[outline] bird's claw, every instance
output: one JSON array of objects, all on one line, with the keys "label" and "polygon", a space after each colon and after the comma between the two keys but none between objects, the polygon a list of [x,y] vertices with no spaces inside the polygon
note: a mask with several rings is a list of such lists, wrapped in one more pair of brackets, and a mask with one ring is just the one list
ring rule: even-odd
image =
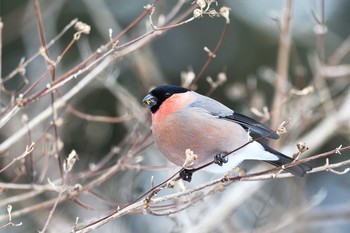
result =
[{"label": "bird's claw", "polygon": [[225,157],[226,153],[218,153],[220,154],[216,154],[214,157],[214,163],[220,166],[224,165],[223,164],[228,162],[228,159],[226,155]]},{"label": "bird's claw", "polygon": [[192,178],[193,171],[192,170],[184,169],[179,173],[180,178],[185,181],[190,182],[191,182]]}]

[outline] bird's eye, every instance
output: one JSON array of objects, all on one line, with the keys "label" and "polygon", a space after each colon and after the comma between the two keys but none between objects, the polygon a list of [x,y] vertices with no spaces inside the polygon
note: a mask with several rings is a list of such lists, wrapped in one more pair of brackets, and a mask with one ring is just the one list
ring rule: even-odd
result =
[{"label": "bird's eye", "polygon": [[168,92],[166,93],[165,94],[166,99],[167,98],[171,96],[172,95]]}]

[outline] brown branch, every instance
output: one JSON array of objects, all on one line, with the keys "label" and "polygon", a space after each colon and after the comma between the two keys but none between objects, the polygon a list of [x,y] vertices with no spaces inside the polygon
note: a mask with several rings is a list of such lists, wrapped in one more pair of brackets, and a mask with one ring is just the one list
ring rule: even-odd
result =
[{"label": "brown branch", "polygon": [[[76,66],[71,70],[65,74],[58,78],[49,86],[27,98],[23,98],[22,103],[23,101],[24,106],[56,90],[70,81],[85,73],[96,66],[107,58],[112,58],[108,56],[115,52],[115,48],[110,49],[102,54],[102,56],[99,56],[107,47],[112,45],[113,41],[117,41],[123,34],[127,32],[143,19],[149,12],[145,9],[129,26],[116,36],[113,40],[108,42],[105,46],[98,50],[88,58]],[[120,50],[113,58],[114,60],[122,57],[146,45],[154,40],[154,38],[158,37],[162,34],[157,34],[153,36],[132,46],[127,46],[124,50]],[[0,122],[0,126],[4,125],[10,118],[16,114],[19,110],[17,106],[12,106],[8,109],[12,109]],[[151,35],[152,33],[148,32],[147,34]],[[0,145],[0,153],[1,151],[1,143]],[[140,38],[144,38],[141,35]],[[17,105],[17,103],[14,104]]]},{"label": "brown branch", "polygon": [[350,36],[348,37],[347,37],[328,59],[328,63],[330,66],[334,66],[339,64],[344,57],[350,52]]},{"label": "brown branch", "polygon": [[137,118],[145,114],[146,112],[147,111],[142,111],[142,112],[136,115],[125,114],[124,116],[117,117],[97,116],[84,113],[76,109],[70,105],[68,104],[66,104],[65,108],[68,112],[81,119],[83,119],[89,121],[101,122],[108,123],[120,123],[132,120],[133,119]]},{"label": "brown branch", "polygon": [[47,64],[49,68],[50,73],[51,77],[51,81],[54,81],[55,79],[55,67],[53,66],[51,66],[53,62],[50,60],[48,51],[46,47],[46,42],[42,17],[39,0],[33,0],[34,2],[34,9],[37,22],[37,26],[39,33],[39,39],[40,37],[42,56],[44,57]]},{"label": "brown branch", "polygon": [[26,156],[31,154],[34,149],[35,142],[34,144],[33,142],[28,146],[27,144],[25,151],[20,155],[16,157],[8,164],[0,170],[0,174],[1,173],[7,169],[16,162],[21,160],[25,158]]},{"label": "brown branch", "polygon": [[[3,85],[3,80],[1,79],[2,75],[2,36],[3,24],[1,16],[0,18],[0,91],[4,88]],[[0,100],[2,99],[0,94]]]},{"label": "brown branch", "polygon": [[[286,173],[279,173],[275,174],[274,172],[278,172],[281,168],[275,168],[263,172],[237,177],[226,177],[206,183],[188,191],[174,194],[155,199],[148,198],[150,204],[154,204],[177,198],[181,196],[185,196],[208,187],[221,183],[225,183],[235,181],[245,181],[266,180],[276,178],[280,178],[293,177],[293,175]],[[14,218],[30,212],[44,208],[47,208],[53,205],[56,201],[59,203],[68,200],[82,192],[90,189],[94,187],[105,180],[121,168],[122,164],[123,164],[121,159],[117,164],[112,167],[101,176],[81,188],[61,197],[60,199],[54,199],[19,210],[13,213]],[[145,204],[144,201],[140,201],[143,197],[149,193],[153,193],[152,195],[159,192],[163,188],[167,187],[167,183],[175,177],[178,174],[176,173],[165,181],[154,187],[131,203],[123,208],[118,210],[102,219],[79,230],[76,232],[85,232],[89,230],[94,229],[106,223],[112,219],[119,217],[132,212],[137,209],[143,208]],[[341,148],[337,148],[331,151],[313,156],[309,158],[301,160],[285,165],[285,167],[289,167],[321,158],[323,158],[332,154],[338,154],[346,150],[350,150],[350,146]],[[334,169],[334,168],[348,164],[350,164],[350,159],[344,162],[335,164],[328,164],[314,169],[307,173],[312,173],[321,171],[325,171],[330,168]],[[0,220],[6,218],[6,216],[0,216]]]},{"label": "brown branch", "polygon": [[47,228],[49,225],[49,223],[53,216],[54,212],[56,209],[58,205],[59,204],[63,194],[63,192],[59,192],[59,194],[56,199],[54,203],[53,204],[53,205],[45,222],[43,229],[40,231],[38,231],[43,233],[46,232]]},{"label": "brown branch", "polygon": [[[15,217],[21,216],[37,210],[48,208],[52,207],[55,203],[59,204],[66,201],[71,199],[83,192],[91,189],[97,186],[105,181],[114,174],[122,168],[122,162],[120,159],[119,162],[110,168],[105,171],[105,172],[95,179],[83,186],[73,190],[73,191],[67,193],[66,191],[59,191],[63,193],[64,194],[59,196],[59,198],[55,198],[32,205],[16,211],[12,213],[12,216]],[[6,219],[6,215],[0,215],[0,221],[4,219]]]},{"label": "brown branch", "polygon": [[[7,75],[8,76],[3,77],[3,82],[5,82],[11,79],[12,78],[17,74],[22,72],[31,62],[41,55],[41,54],[39,51],[27,60],[22,63]],[[52,39],[50,41],[46,46],[45,49],[48,49],[56,43],[69,29],[75,25],[78,20],[76,19],[74,19],[68,24]]]},{"label": "brown branch", "polygon": [[[77,229],[76,230],[77,233],[89,232],[96,229],[101,226],[116,218],[142,210],[142,208],[148,208],[152,205],[170,200],[176,200],[181,197],[187,196],[207,188],[212,187],[219,184],[224,184],[228,185],[234,182],[243,181],[255,181],[268,180],[277,178],[281,178],[294,177],[294,175],[287,173],[280,173],[281,167],[277,167],[272,169],[261,172],[254,173],[241,176],[230,177],[226,177],[205,183],[194,188],[186,191],[180,192],[157,198],[151,198],[158,193],[163,189],[167,187],[167,183],[174,178],[179,173],[176,173],[168,179],[160,184],[152,188],[144,194],[126,206],[117,210],[113,213],[99,220]],[[310,158],[297,161],[285,165],[286,168],[301,164],[310,161],[328,156],[332,154],[337,154],[344,151],[350,150],[350,146],[346,146],[348,147],[339,148],[320,154],[310,157]],[[350,164],[350,158],[349,160],[340,164],[331,165],[327,165],[316,168],[308,172],[308,174],[317,172],[324,171],[329,168],[334,168],[337,166],[342,166],[348,163]],[[147,193],[151,193],[144,201],[140,201]]]},{"label": "brown branch", "polygon": [[[291,44],[291,29],[293,4],[293,0],[286,0],[286,5],[284,9],[283,17],[280,22],[281,28],[280,36],[279,41],[279,45],[277,59],[277,67],[275,81],[275,91],[272,104],[272,110],[271,127],[276,129],[282,120],[283,101],[284,97],[287,92],[288,69],[289,65],[289,59]],[[274,147],[278,147],[278,141],[272,144]]]},{"label": "brown branch", "polygon": [[228,27],[228,23],[225,23],[224,28],[216,45],[213,51],[208,52],[208,58],[206,62],[203,66],[199,73],[196,76],[192,82],[190,86],[192,86],[197,83],[200,78],[201,78],[205,71],[208,67],[211,62],[215,57],[218,51],[222,44],[226,34]]}]

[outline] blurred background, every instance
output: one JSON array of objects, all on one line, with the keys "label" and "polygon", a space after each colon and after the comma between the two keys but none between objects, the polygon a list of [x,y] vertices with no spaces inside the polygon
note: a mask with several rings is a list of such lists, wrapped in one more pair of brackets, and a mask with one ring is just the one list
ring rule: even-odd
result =
[{"label": "blurred background", "polygon": [[[0,0],[0,15],[3,26],[1,36],[2,53],[0,74],[2,78],[0,98],[2,120],[10,116],[0,128],[0,170],[18,157],[32,141],[36,143],[34,151],[24,159],[18,160],[0,173],[1,184],[33,184],[44,185],[61,177],[57,161],[63,161],[74,148],[80,158],[68,176],[66,185],[87,184],[116,164],[122,157],[126,165],[118,169],[105,180],[79,195],[76,201],[65,201],[57,206],[48,224],[47,232],[67,232],[72,229],[78,216],[81,226],[101,218],[117,208],[135,199],[150,188],[152,175],[156,184],[163,181],[177,170],[166,161],[151,142],[149,135],[151,124],[149,116],[141,106],[141,101],[151,88],[161,84],[183,85],[190,77],[199,73],[208,59],[208,53],[202,48],[206,47],[213,51],[225,27],[225,18],[204,15],[186,24],[164,31],[135,49],[130,45],[131,52],[116,49],[110,62],[99,70],[95,78],[85,86],[67,102],[70,106],[57,109],[57,118],[47,117],[6,148],[5,142],[27,126],[57,100],[69,92],[91,73],[91,69],[66,83],[52,94],[38,96],[12,115],[8,114],[32,84],[41,79],[23,98],[30,98],[53,82],[47,72],[48,60],[39,55],[28,64],[24,63],[37,54],[41,45],[34,1]],[[302,157],[325,152],[350,143],[349,92],[350,2],[346,0],[332,0],[292,1],[291,44],[289,58],[287,91],[283,96],[283,107],[280,113],[271,112],[274,93],[281,24],[287,1],[275,0],[247,1],[239,0],[213,2],[210,8],[218,10],[224,5],[230,8],[230,21],[222,43],[214,58],[194,87],[197,92],[210,95],[233,109],[270,125],[269,114],[280,114],[281,121],[289,121],[286,132],[275,147],[290,155],[297,152],[296,142],[303,141],[311,148]],[[157,216],[141,212],[129,214],[108,223],[93,232],[321,232],[348,232],[350,225],[350,188],[349,174],[340,175],[324,171],[303,177],[251,182],[240,182],[226,186],[223,192],[198,193],[199,199],[192,206],[176,214]],[[55,79],[66,77],[69,72],[130,25],[143,11],[149,1],[97,0],[41,0],[39,5],[47,44],[76,18],[92,27],[88,35],[82,34],[55,67]],[[33,232],[43,229],[53,204],[43,207],[38,204],[57,199],[58,192],[41,190],[34,188],[10,188],[0,185],[0,227],[8,223],[6,205],[11,204],[14,212],[38,205],[37,209],[13,216],[13,223],[23,222],[21,226],[3,228],[5,232]],[[196,5],[191,1],[160,1],[156,3],[152,18],[155,26],[166,20],[173,11],[179,22],[191,18]],[[121,36],[116,46],[123,45],[153,29],[147,16]],[[55,61],[72,39],[75,32],[71,27],[48,49],[49,58]],[[203,172],[194,175],[194,181],[186,186],[190,188],[219,177]],[[248,162],[241,165],[248,173],[268,168],[261,164]],[[350,159],[348,150],[339,155],[329,156],[329,163],[335,163]],[[120,121],[108,119],[97,120],[88,116],[122,117]],[[212,85],[223,73],[227,79],[217,87]],[[326,164],[325,158],[310,162],[314,167]],[[173,190],[162,191],[160,195],[178,192],[181,185]],[[171,203],[171,207],[176,209],[176,204]]]}]

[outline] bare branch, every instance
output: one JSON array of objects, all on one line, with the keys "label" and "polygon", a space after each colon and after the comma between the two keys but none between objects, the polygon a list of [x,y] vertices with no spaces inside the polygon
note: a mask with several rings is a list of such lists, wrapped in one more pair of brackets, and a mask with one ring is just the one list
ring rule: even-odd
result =
[{"label": "bare branch", "polygon": [[[280,124],[283,110],[283,104],[282,106],[284,96],[287,92],[287,88],[288,72],[290,51],[291,45],[291,25],[292,21],[293,1],[291,0],[286,0],[286,5],[284,9],[283,15],[281,18],[281,29],[279,41],[279,46],[277,60],[277,67],[275,81],[275,91],[272,104],[272,113],[271,124],[272,128],[276,128]],[[274,146],[278,146],[278,142],[274,142]]]},{"label": "bare branch", "polygon": [[28,146],[26,146],[26,148],[24,152],[20,155],[16,157],[7,165],[0,170],[0,174],[1,173],[7,169],[17,161],[19,161],[23,159],[28,155],[31,154],[34,149],[35,142],[34,144],[32,141],[32,144]]}]

